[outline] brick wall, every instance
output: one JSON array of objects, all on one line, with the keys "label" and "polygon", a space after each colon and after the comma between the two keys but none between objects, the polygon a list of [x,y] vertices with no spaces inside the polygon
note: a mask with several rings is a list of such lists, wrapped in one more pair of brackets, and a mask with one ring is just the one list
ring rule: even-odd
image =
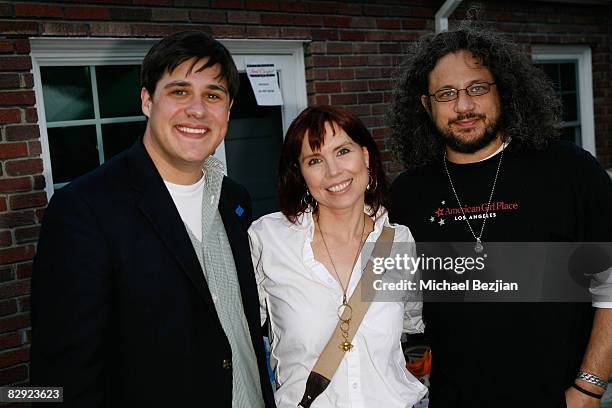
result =
[{"label": "brick wall", "polygon": [[[179,30],[192,29],[203,30],[219,38],[297,39],[310,40],[305,49],[308,103],[329,103],[346,107],[359,115],[370,129],[382,148],[387,170],[393,175],[402,170],[385,147],[386,126],[385,115],[392,96],[394,69],[407,51],[409,43],[434,27],[433,16],[443,0],[316,1],[248,0],[82,0],[34,2],[0,0],[0,385],[27,382],[29,343],[29,278],[42,214],[46,203],[35,98],[28,37],[45,36],[115,37],[160,37]],[[595,116],[598,156],[604,165],[612,167],[612,99],[611,12],[606,8],[531,2],[487,1],[485,17],[500,29],[523,44],[589,44],[593,50]],[[463,6],[453,16],[460,19],[466,13]]]}]

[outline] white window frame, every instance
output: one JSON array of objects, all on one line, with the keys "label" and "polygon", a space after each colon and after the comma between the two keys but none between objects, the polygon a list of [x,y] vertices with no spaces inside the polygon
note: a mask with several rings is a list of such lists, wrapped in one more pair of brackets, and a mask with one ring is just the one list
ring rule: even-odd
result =
[{"label": "white window frame", "polygon": [[[40,71],[40,66],[128,65],[141,63],[149,48],[160,39],[89,38],[47,38],[34,37],[29,39],[31,44],[32,70],[36,99],[42,151],[43,173],[46,183],[45,191],[49,200],[54,193],[50,154]],[[232,54],[239,72],[245,72],[245,61],[274,62],[279,73],[281,91],[284,102],[282,113],[283,136],[285,134],[291,122],[307,105],[307,98],[303,47],[304,41],[278,40],[251,40],[219,39]],[[223,142],[214,154],[225,163],[225,150]]]},{"label": "white window frame", "polygon": [[535,63],[542,63],[558,61],[576,61],[578,70],[577,75],[578,80],[577,87],[579,98],[578,104],[581,124],[581,140],[582,148],[588,151],[596,157],[595,131],[593,101],[592,66],[591,50],[589,46],[583,46],[573,45],[569,46],[559,45],[534,45],[531,47],[532,53],[532,61]]}]

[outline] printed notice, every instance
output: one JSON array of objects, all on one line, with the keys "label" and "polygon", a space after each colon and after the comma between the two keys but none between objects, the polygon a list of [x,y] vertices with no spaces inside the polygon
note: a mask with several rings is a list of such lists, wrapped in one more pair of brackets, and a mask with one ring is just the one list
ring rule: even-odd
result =
[{"label": "printed notice", "polygon": [[246,71],[256,98],[257,104],[261,106],[274,106],[283,105],[282,97],[278,83],[278,78],[275,64],[271,63],[250,63],[246,62]]}]

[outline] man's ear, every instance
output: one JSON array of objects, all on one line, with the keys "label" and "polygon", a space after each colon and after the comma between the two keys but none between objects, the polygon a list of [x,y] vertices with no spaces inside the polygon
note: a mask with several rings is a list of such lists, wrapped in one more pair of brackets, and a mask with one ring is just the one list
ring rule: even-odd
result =
[{"label": "man's ear", "polygon": [[152,102],[153,104],[152,97],[148,91],[144,86],[141,90],[141,108],[144,115],[148,118],[150,117],[151,106]]},{"label": "man's ear", "polygon": [[426,95],[421,95],[420,100],[421,98],[421,102],[424,108],[431,118],[431,110],[430,97]]}]

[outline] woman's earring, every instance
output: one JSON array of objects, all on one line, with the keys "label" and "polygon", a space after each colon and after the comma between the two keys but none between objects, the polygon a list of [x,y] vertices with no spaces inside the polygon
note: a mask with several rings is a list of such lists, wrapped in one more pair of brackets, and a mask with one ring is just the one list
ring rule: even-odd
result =
[{"label": "woman's earring", "polygon": [[376,190],[377,186],[377,179],[375,179],[372,177],[372,173],[369,167],[368,170],[368,183],[365,190],[373,192]]},{"label": "woman's earring", "polygon": [[317,202],[311,194],[307,188],[301,200],[302,206],[305,207],[305,211],[306,213],[307,211],[310,206],[310,211],[313,212],[316,208],[318,204]]}]

